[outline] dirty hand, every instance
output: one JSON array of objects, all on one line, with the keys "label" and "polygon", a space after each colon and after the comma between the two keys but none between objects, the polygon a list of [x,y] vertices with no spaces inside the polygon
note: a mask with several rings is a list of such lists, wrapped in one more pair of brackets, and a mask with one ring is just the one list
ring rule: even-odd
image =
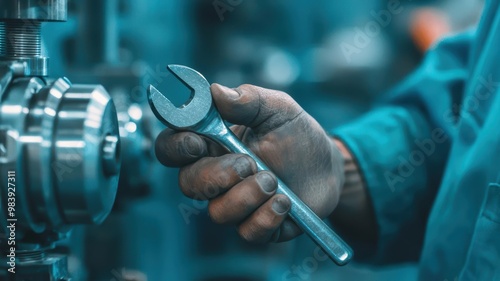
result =
[{"label": "dirty hand", "polygon": [[246,240],[254,242],[285,241],[299,235],[301,231],[287,216],[291,202],[285,195],[275,194],[277,186],[276,175],[292,190],[321,218],[329,216],[337,205],[344,179],[343,166],[343,159],[332,138],[328,136],[321,126],[290,97],[285,93],[245,84],[233,90],[217,84],[212,84],[211,89],[213,99],[223,119],[236,125],[230,128],[273,172],[257,171],[254,159],[242,154],[230,154],[223,148],[205,138],[189,132],[176,132],[170,129],[164,130],[156,139],[156,155],[161,163],[170,167],[180,167],[179,184],[182,191],[186,196],[200,200],[209,200],[208,210],[211,218],[216,223],[237,225],[239,234]]}]

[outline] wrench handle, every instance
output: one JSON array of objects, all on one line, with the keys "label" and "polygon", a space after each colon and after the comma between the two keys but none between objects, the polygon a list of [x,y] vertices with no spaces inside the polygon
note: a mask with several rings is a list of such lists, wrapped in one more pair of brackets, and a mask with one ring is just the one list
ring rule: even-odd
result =
[{"label": "wrench handle", "polygon": [[[348,263],[352,257],[353,253],[351,248],[322,220],[296,195],[278,178],[278,184],[277,193],[287,195],[291,201],[291,208],[289,214],[291,218],[323,251],[338,265],[344,265]],[[272,171],[228,129],[223,135],[211,136],[211,138],[228,149],[232,152],[246,154],[253,158],[257,164],[258,170],[263,170]]]}]

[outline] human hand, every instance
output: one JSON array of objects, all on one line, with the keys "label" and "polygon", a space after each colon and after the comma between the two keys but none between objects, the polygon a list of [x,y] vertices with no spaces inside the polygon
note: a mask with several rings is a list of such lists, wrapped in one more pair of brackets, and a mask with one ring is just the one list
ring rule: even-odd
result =
[{"label": "human hand", "polygon": [[298,235],[302,232],[287,216],[291,202],[285,195],[275,193],[277,186],[276,175],[321,218],[329,216],[337,205],[344,179],[343,159],[334,142],[314,119],[308,114],[289,96],[285,93],[245,84],[233,90],[217,84],[212,84],[211,89],[213,99],[223,119],[235,124],[231,129],[274,173],[267,171],[257,171],[255,161],[247,155],[239,154],[228,154],[228,151],[206,138],[190,132],[177,132],[170,129],[164,130],[158,137],[156,143],[156,155],[161,163],[170,167],[180,167],[179,182],[182,191],[186,196],[200,200],[209,200],[208,211],[213,221],[222,224],[234,224],[238,226],[238,232],[245,240],[254,242],[285,241]]}]

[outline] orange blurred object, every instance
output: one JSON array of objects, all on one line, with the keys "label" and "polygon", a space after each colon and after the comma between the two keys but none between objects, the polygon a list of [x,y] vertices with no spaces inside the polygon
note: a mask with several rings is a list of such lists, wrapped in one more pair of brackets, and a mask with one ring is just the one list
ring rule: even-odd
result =
[{"label": "orange blurred object", "polygon": [[436,9],[427,7],[427,8],[416,9],[411,16],[410,29],[411,36],[417,47],[423,52],[430,48],[435,42],[451,31],[451,28],[446,14]]}]

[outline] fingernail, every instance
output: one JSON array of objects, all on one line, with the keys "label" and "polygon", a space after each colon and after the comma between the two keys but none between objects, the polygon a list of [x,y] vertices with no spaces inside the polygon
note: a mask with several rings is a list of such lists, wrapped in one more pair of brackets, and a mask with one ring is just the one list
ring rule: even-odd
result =
[{"label": "fingernail", "polygon": [[244,156],[243,156],[236,159],[234,164],[234,168],[236,172],[241,178],[245,178],[253,174],[252,164],[248,158]]},{"label": "fingernail", "polygon": [[203,151],[203,147],[201,141],[198,139],[192,136],[186,136],[184,139],[184,146],[186,150],[189,154],[193,156],[197,156],[201,155]]},{"label": "fingernail", "polygon": [[266,172],[260,172],[257,176],[257,180],[259,184],[264,191],[268,193],[273,192],[276,188],[277,186],[276,182],[270,174]]},{"label": "fingernail", "polygon": [[285,213],[289,210],[290,206],[290,204],[289,200],[285,199],[285,198],[281,196],[276,198],[275,198],[272,204],[272,207],[275,212],[279,214],[281,214]]},{"label": "fingernail", "polygon": [[239,93],[235,90],[222,85],[218,84],[221,89],[225,95],[226,94],[229,97],[233,99],[239,98]]}]

